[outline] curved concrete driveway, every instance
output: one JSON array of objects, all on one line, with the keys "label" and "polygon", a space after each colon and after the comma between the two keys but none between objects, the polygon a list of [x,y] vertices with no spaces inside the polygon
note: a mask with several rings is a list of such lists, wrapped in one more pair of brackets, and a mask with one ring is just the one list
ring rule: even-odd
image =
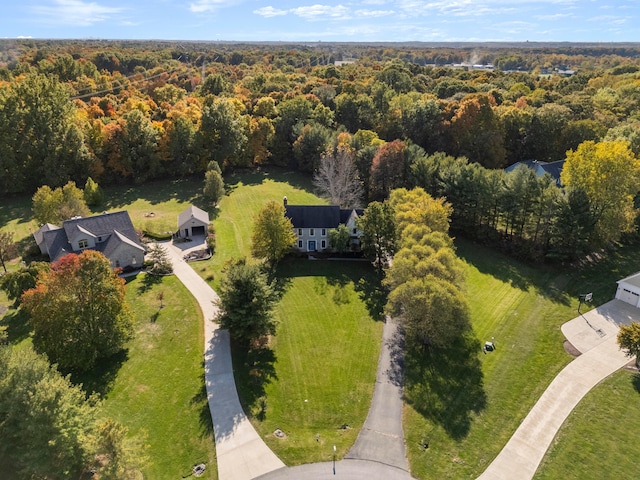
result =
[{"label": "curved concrete driveway", "polygon": [[183,252],[171,244],[161,244],[172,259],[175,274],[194,296],[199,304],[204,316],[205,333],[204,338],[204,363],[206,390],[214,429],[218,474],[219,480],[249,480],[274,470],[284,467],[284,463],[269,449],[248,420],[239,402],[233,373],[228,332],[220,329],[212,320],[218,315],[213,303],[218,297],[214,291],[182,258]]},{"label": "curved concrete driveway", "polygon": [[551,383],[500,453],[479,478],[483,480],[527,480],[532,478],[554,437],[569,414],[588,391],[605,378],[628,363],[629,359],[619,350],[616,339],[619,330],[618,325],[640,320],[640,310],[618,300],[613,300],[584,314],[564,324],[561,328],[564,335],[582,354],[565,367]]}]

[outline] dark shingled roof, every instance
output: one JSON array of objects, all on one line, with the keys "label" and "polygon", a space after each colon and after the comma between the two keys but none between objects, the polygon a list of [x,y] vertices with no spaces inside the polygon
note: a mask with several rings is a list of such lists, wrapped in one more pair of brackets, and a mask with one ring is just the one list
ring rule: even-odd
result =
[{"label": "dark shingled roof", "polygon": [[291,221],[295,228],[335,228],[339,225],[341,217],[339,206],[311,206],[289,205],[285,207],[286,212],[285,214]]}]

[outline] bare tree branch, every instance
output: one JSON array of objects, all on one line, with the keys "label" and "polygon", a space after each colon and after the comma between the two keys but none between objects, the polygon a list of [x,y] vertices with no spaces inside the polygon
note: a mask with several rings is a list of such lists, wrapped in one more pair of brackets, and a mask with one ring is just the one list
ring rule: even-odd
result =
[{"label": "bare tree branch", "polygon": [[342,208],[357,208],[361,207],[364,190],[358,175],[355,163],[349,152],[344,150],[340,150],[334,155],[326,155],[321,159],[319,167],[317,171],[314,175],[313,183],[319,194],[323,197],[328,199],[333,205],[338,205]]}]

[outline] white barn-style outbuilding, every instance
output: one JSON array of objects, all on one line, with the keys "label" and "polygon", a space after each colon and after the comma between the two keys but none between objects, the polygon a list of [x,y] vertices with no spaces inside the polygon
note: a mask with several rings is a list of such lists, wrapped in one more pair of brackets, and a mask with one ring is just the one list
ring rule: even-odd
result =
[{"label": "white barn-style outbuilding", "polygon": [[193,236],[202,235],[207,235],[209,223],[209,216],[207,212],[192,205],[178,215],[178,231],[176,232],[178,237],[188,238]]},{"label": "white barn-style outbuilding", "polygon": [[615,298],[637,307],[640,307],[640,272],[638,272],[617,282],[618,286]]}]

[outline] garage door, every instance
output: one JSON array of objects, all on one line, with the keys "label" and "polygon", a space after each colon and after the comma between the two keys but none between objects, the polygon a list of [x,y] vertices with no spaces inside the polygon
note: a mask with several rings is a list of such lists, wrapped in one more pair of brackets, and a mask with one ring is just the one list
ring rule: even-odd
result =
[{"label": "garage door", "polygon": [[193,236],[200,235],[205,235],[205,227],[203,226],[196,226],[192,227],[192,234]]},{"label": "garage door", "polygon": [[632,305],[637,306],[640,298],[640,295],[637,293],[623,288],[620,293],[619,298],[621,300]]}]

